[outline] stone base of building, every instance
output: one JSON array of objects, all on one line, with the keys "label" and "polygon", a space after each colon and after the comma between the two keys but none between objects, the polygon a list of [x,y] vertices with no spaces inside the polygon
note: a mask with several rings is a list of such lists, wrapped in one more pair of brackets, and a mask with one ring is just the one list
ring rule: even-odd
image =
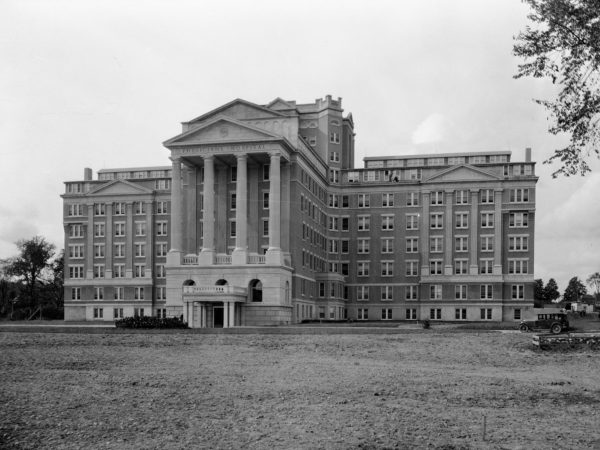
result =
[{"label": "stone base of building", "polygon": [[64,310],[64,321],[86,321],[86,306],[69,306],[65,305]]},{"label": "stone base of building", "polygon": [[254,305],[244,304],[241,310],[241,321],[243,326],[262,326],[285,325],[291,324],[292,318],[292,308],[288,306],[255,305]]}]

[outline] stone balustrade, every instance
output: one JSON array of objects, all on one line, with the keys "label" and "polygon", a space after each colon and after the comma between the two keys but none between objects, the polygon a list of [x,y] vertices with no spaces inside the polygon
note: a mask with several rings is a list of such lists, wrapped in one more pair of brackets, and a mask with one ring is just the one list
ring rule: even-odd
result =
[{"label": "stone balustrade", "polygon": [[236,286],[223,285],[219,286],[183,286],[183,294],[194,295],[221,295],[219,294],[228,295],[246,295],[248,291],[244,288],[238,287]]}]

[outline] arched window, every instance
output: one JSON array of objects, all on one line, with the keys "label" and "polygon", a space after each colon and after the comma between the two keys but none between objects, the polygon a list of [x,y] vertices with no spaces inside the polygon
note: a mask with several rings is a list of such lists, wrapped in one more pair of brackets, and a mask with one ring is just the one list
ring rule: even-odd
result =
[{"label": "arched window", "polygon": [[195,286],[196,284],[193,280],[187,279],[189,280],[184,281],[183,286]]},{"label": "arched window", "polygon": [[215,284],[217,286],[224,286],[228,285],[228,284],[227,280],[223,279],[219,279]]},{"label": "arched window", "polygon": [[260,280],[255,279],[250,282],[249,286],[250,296],[250,301],[255,302],[262,302],[262,284]]}]

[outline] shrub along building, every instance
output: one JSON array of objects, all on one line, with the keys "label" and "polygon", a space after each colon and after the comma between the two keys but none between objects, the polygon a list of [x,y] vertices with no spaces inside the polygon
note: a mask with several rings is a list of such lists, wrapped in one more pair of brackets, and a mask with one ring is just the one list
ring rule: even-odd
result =
[{"label": "shrub along building", "polygon": [[512,162],[510,151],[461,153],[365,158],[365,168],[354,168],[354,122],[351,114],[343,115],[342,101],[328,96],[306,105],[278,99],[264,106],[238,99],[183,124],[182,133],[165,142],[172,164],[168,166],[100,170],[94,181],[91,169],[85,169],[83,181],[69,181],[63,195],[66,257],[65,310],[66,320],[109,320],[132,315],[182,316],[193,327],[227,327],[243,325],[296,323],[306,319],[513,321],[533,306],[535,198],[536,178],[529,148],[522,162]]}]

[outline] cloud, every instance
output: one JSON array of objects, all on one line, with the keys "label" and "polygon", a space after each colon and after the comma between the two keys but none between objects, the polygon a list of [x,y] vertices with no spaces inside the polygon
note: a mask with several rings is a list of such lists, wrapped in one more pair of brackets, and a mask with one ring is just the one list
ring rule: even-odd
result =
[{"label": "cloud", "polygon": [[451,123],[443,114],[437,113],[432,113],[424,120],[419,124],[412,134],[412,143],[416,145],[421,144],[437,143],[445,140],[449,137],[449,133],[451,128]]},{"label": "cloud", "polygon": [[30,221],[26,221],[22,219],[14,219],[14,220],[6,222],[0,227],[0,243],[7,245],[8,243],[13,248],[15,242],[21,239],[28,239],[38,234],[38,228]]}]

